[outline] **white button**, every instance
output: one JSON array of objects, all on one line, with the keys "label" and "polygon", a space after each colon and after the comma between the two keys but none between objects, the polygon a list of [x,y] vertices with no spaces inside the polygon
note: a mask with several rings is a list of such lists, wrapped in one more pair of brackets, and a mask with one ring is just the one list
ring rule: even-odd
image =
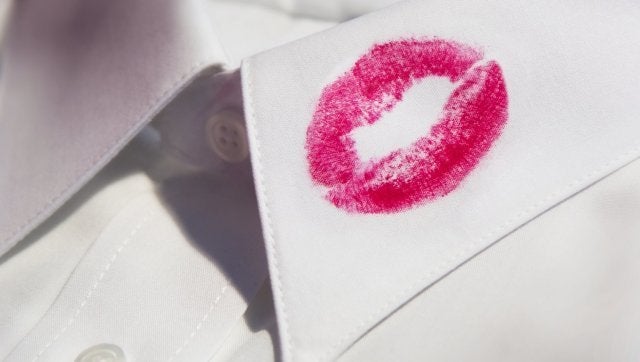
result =
[{"label": "white button", "polygon": [[125,358],[122,349],[117,346],[110,344],[101,344],[89,348],[81,353],[76,359],[75,362],[125,362]]},{"label": "white button", "polygon": [[236,112],[228,110],[216,114],[209,119],[207,123],[207,139],[210,146],[217,155],[225,161],[232,163],[237,163],[243,161],[248,157],[249,151],[246,129],[243,123],[243,118]]}]

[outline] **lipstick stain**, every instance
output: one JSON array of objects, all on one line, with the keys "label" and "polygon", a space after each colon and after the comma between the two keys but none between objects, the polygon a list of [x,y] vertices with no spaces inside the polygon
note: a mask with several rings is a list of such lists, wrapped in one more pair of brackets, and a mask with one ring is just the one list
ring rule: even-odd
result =
[{"label": "lipstick stain", "polygon": [[[327,187],[326,199],[341,209],[355,213],[394,213],[442,197],[453,191],[476,166],[498,137],[508,118],[508,97],[500,65],[493,60],[483,61],[483,53],[479,50],[457,42],[435,38],[423,39],[410,38],[375,45],[359,59],[351,69],[323,89],[306,136],[306,147],[310,173],[315,183]],[[403,94],[420,80],[431,76],[446,77],[457,86],[447,100],[436,123],[411,145],[394,151],[381,158],[363,161],[358,156],[354,141],[349,134],[356,128],[373,124],[402,100]]]}]

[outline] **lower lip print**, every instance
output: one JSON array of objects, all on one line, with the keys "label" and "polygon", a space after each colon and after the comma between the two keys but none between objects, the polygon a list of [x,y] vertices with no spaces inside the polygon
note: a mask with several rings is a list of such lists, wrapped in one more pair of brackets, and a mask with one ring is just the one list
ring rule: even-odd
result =
[{"label": "lower lip print", "polygon": [[[460,43],[439,39],[401,39],[374,46],[346,73],[324,88],[307,132],[306,147],[310,173],[315,183],[328,187],[326,198],[336,206],[349,212],[364,213],[389,213],[401,211],[448,194],[455,189],[474,168],[500,134],[507,119],[508,97],[500,66],[494,61],[481,62],[483,55],[480,51]],[[447,77],[451,82],[459,84],[446,101],[440,116],[429,132],[408,147],[394,151],[379,159],[364,162],[359,159],[350,132],[356,128],[373,124],[402,100],[404,92],[419,80],[430,76]]]}]

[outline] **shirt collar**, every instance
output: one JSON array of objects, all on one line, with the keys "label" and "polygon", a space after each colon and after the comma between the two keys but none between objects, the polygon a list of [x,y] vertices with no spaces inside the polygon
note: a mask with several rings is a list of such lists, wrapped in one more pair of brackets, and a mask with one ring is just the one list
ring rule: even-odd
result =
[{"label": "shirt collar", "polygon": [[[245,104],[252,158],[285,360],[332,360],[407,301],[482,250],[541,213],[639,156],[640,84],[633,75],[640,58],[640,47],[631,47],[615,34],[637,34],[638,8],[623,11],[589,8],[577,15],[570,5],[551,1],[537,2],[531,9],[506,0],[487,7],[481,2],[408,1],[245,60],[242,69]],[[506,87],[508,119],[497,138],[477,163],[473,155],[478,145],[471,142],[445,179],[417,169],[413,153],[393,159],[398,163],[353,158],[355,135],[348,131],[352,124],[383,129],[369,144],[380,148],[413,118],[421,118],[425,93],[406,95],[406,104],[399,104],[403,98],[401,83],[424,72],[440,72],[455,79],[454,65],[464,68],[467,57],[483,59],[456,85],[488,91],[491,106],[504,101],[490,67],[498,64]],[[428,127],[416,139],[434,132],[449,140],[468,131],[476,132],[475,142],[485,142],[491,134],[492,109],[461,102],[462,108],[481,116]],[[422,168],[444,167],[449,159],[427,144],[433,155]],[[416,185],[434,191],[431,196],[407,191]],[[417,196],[398,209],[395,197]],[[593,26],[594,19],[618,19],[606,26]],[[458,171],[472,164],[472,169],[460,180]],[[438,137],[430,139],[438,147],[446,147]],[[415,81],[415,89],[434,83]],[[430,66],[423,69],[417,59],[424,59]],[[423,174],[416,180],[407,170]],[[380,113],[387,117],[373,125]]]},{"label": "shirt collar", "polygon": [[[507,1],[486,10],[479,2],[452,6],[450,2],[423,3],[416,0],[342,24],[330,30],[246,59],[242,68],[245,107],[254,173],[285,360],[333,359],[366,332],[407,301],[465,261],[537,215],[640,155],[636,138],[640,125],[634,118],[640,112],[638,81],[631,77],[640,58],[637,47],[613,58],[625,44],[615,34],[630,34],[640,16],[632,11],[608,15],[617,20],[614,26],[593,28],[591,19],[601,18],[593,9],[577,16],[569,6],[550,1],[535,5],[545,12],[529,12]],[[0,203],[4,206],[0,219],[0,253],[7,250],[74,193],[111,158],[121,147],[199,72],[210,64],[224,63],[224,56],[192,2],[170,2],[110,7],[96,13],[90,8],[69,14],[61,4],[18,3],[9,33],[2,81],[0,149]],[[501,135],[471,173],[448,195],[398,211],[367,214],[339,209],[325,197],[328,188],[314,181],[309,170],[307,134],[320,98],[327,86],[352,69],[355,62],[377,44],[423,37],[437,37],[484,48],[482,57],[495,60],[501,65],[509,97],[508,120]],[[561,21],[568,16],[576,21],[569,26]],[[88,28],[87,17],[100,25]],[[604,84],[610,86],[606,95],[601,91]]]},{"label": "shirt collar", "polygon": [[119,1],[97,6],[92,3],[81,4],[70,0],[42,3],[16,2],[13,8],[4,51],[0,105],[1,130],[0,135],[0,205],[0,254],[5,252],[54,211],[110,160],[142,127],[200,71],[210,65],[224,62],[223,54],[198,6],[193,1],[141,1],[137,2]]}]

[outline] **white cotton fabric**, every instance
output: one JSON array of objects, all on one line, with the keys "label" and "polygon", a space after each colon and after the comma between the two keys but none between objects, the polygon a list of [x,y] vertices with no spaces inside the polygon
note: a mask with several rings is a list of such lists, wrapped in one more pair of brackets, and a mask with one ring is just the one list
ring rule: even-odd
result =
[{"label": "white cotton fabric", "polygon": [[111,1],[102,4],[65,0],[40,2],[16,2],[12,7],[2,55],[2,77],[0,83],[0,203],[0,256],[46,218],[95,174],[192,78],[205,67],[225,61],[199,1]]},{"label": "white cotton fabric", "polygon": [[[594,3],[545,1],[525,4],[505,1],[491,4],[466,1],[408,1],[245,60],[242,70],[246,112],[254,168],[285,361],[332,360],[365,333],[416,294],[489,245],[556,204],[640,156],[640,122],[640,84],[634,76],[640,57],[640,8],[628,2]],[[304,150],[305,134],[322,88],[349,68],[373,44],[409,36],[429,36],[455,40],[483,47],[487,57],[498,61],[504,73],[510,101],[508,125],[489,153],[454,193],[436,201],[391,215],[356,215],[343,212],[324,199],[322,188],[312,183]]]},{"label": "white cotton fabric", "polygon": [[249,1],[205,1],[205,12],[225,53],[226,59],[225,66],[230,69],[238,68],[242,59],[273,47],[285,44],[296,39],[324,30],[338,23],[331,19],[327,19],[297,16],[272,6],[257,5],[250,2]]},{"label": "white cotton fabric", "polygon": [[337,22],[346,20],[381,8],[396,2],[398,0],[334,0],[330,1],[314,0],[242,0],[238,1],[228,0],[214,0],[210,2],[216,4],[220,4],[233,2],[245,7],[256,9],[264,8],[276,10],[282,13],[303,18],[316,19],[322,19]]},{"label": "white cotton fabric", "polygon": [[[266,266],[252,182],[249,174],[232,169],[221,170],[214,175],[200,172],[185,171],[157,157],[168,157],[162,152],[154,154],[141,138],[132,145],[52,218],[50,223],[42,226],[25,247],[0,265],[6,286],[14,285],[11,295],[4,296],[0,313],[7,338],[3,339],[1,355],[5,361],[50,361],[73,360],[88,347],[104,343],[114,344],[121,347],[130,361],[183,361],[204,360],[214,355],[223,345],[232,329],[242,323],[244,313],[267,278]],[[100,221],[86,225],[87,217]],[[44,269],[33,267],[39,260]],[[21,288],[29,288],[22,293],[15,293]]]},{"label": "white cotton fabric", "polygon": [[[253,1],[111,1],[107,3],[60,1],[20,2],[0,9],[10,16],[0,72],[0,361],[68,361],[95,344],[111,343],[121,347],[128,361],[216,361],[561,360],[638,360],[639,295],[633,283],[640,277],[638,235],[640,156],[640,84],[635,73],[640,60],[640,8],[631,2],[535,2],[411,1],[332,27],[390,1],[257,0]],[[341,74],[374,43],[408,36],[436,36],[480,46],[503,67],[510,100],[510,119],[501,138],[460,187],[447,197],[391,216],[345,214],[323,199],[323,189],[311,183],[304,151],[305,132],[322,88]],[[448,87],[426,82],[377,125],[355,135],[361,155],[371,158],[412,141],[425,113],[437,111]],[[211,115],[223,110],[242,113],[243,100],[253,159],[231,167],[218,159],[205,142],[204,126]],[[405,120],[413,127],[396,127]]]},{"label": "white cotton fabric", "polygon": [[122,159],[103,170],[98,179],[90,183],[71,199],[69,203],[21,242],[18,246],[0,258],[0,284],[3,288],[0,297],[0,360],[22,339],[46,312],[53,303],[69,277],[88,249],[110,221],[131,200],[143,193],[150,193],[154,189],[149,179],[139,173],[131,173],[136,169],[130,159]]},{"label": "white cotton fabric", "polygon": [[636,361],[640,359],[640,290],[636,287],[640,272],[640,245],[639,241],[640,229],[640,161],[636,161],[518,229],[423,292],[369,332],[341,357],[340,361],[557,361]]}]

